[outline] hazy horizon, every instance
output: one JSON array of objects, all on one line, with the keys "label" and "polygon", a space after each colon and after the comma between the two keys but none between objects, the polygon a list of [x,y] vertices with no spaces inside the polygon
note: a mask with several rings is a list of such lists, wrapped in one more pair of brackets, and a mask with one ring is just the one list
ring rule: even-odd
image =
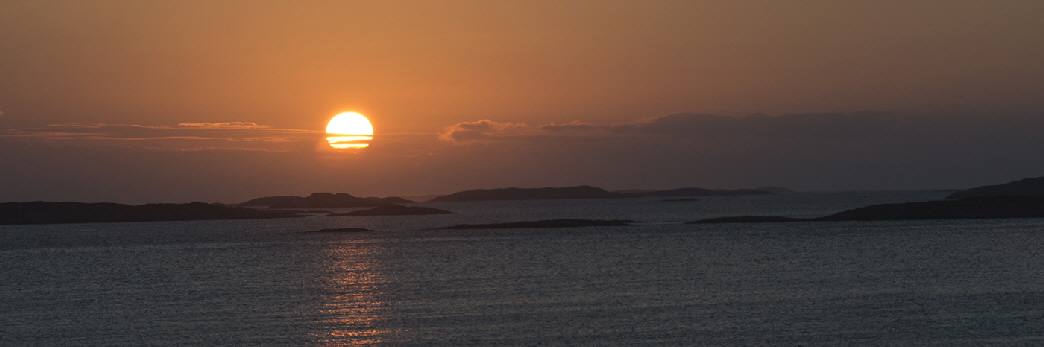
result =
[{"label": "hazy horizon", "polygon": [[[499,2],[189,1],[167,2],[95,1],[87,2],[0,2],[0,181],[0,201],[239,202],[263,196],[342,192],[358,196],[431,196],[471,189],[592,185],[610,190],[692,188],[729,189],[776,186],[803,191],[962,189],[1044,175],[1044,43],[1044,3],[1017,1],[970,2],[668,1],[505,1]],[[351,111],[370,117],[375,132],[368,148],[353,152],[332,150],[324,138],[326,123],[336,114]]]}]

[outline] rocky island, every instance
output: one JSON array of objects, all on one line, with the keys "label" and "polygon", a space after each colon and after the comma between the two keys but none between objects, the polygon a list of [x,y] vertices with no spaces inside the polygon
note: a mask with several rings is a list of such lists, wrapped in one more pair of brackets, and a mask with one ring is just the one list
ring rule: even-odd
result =
[{"label": "rocky island", "polygon": [[727,196],[750,195],[770,195],[775,193],[763,190],[749,189],[723,190],[714,190],[692,187],[681,188],[666,190],[642,191],[635,195],[646,197],[668,197],[691,196]]},{"label": "rocky island", "polygon": [[767,191],[747,189],[729,190],[714,190],[691,187],[666,190],[620,191],[611,192],[604,189],[585,185],[573,187],[516,188],[482,189],[468,190],[434,198],[431,202],[487,201],[506,200],[532,200],[555,199],[605,199],[651,197],[709,196],[752,195],[758,195],[775,194]]},{"label": "rocky island", "polygon": [[342,208],[369,207],[403,203],[409,203],[413,201],[397,197],[388,197],[384,198],[372,197],[361,198],[345,193],[314,193],[306,197],[294,196],[277,196],[258,198],[237,205],[242,206],[266,207],[275,209],[278,208]]},{"label": "rocky island", "polygon": [[627,226],[634,222],[630,220],[601,220],[579,219],[554,219],[548,220],[522,222],[484,224],[463,224],[440,228],[443,229],[477,229],[522,228],[571,228],[597,226]]},{"label": "rocky island", "polygon": [[861,221],[937,219],[991,219],[1014,218],[1044,218],[1044,198],[1023,196],[996,196],[994,197],[979,197],[956,200],[950,200],[874,205],[845,211],[817,218],[794,218],[779,216],[740,216],[705,219],[687,223],[690,224],[719,223],[755,223],[780,222]]},{"label": "rocky island", "polygon": [[370,209],[347,212],[348,213],[334,213],[326,215],[328,216],[388,216],[411,215],[453,214],[453,212],[445,210],[433,208],[411,206],[393,205],[385,205]]},{"label": "rocky island", "polygon": [[0,204],[0,225],[80,223],[129,222],[174,221],[228,219],[260,219],[302,217],[298,214],[282,211],[266,211],[199,202],[183,204],[162,204],[128,205],[112,203],[48,202],[9,202]]},{"label": "rocky island", "polygon": [[1044,177],[1039,177],[1035,178],[1028,178],[1003,184],[978,187],[956,192],[946,197],[949,199],[960,199],[976,197],[1017,196],[1044,197]]},{"label": "rocky island", "polygon": [[575,187],[511,188],[467,190],[443,196],[438,196],[428,202],[490,201],[505,200],[529,200],[552,199],[595,199],[628,198],[636,197],[632,194],[613,193],[601,188],[586,186],[579,186]]}]

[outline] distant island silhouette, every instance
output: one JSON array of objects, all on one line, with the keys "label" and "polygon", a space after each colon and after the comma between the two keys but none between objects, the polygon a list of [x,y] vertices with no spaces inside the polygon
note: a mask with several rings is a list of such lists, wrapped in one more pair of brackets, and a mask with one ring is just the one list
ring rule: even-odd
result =
[{"label": "distant island silhouette", "polygon": [[747,189],[731,190],[713,190],[691,187],[667,190],[619,191],[611,192],[601,188],[583,185],[574,187],[515,188],[483,189],[468,190],[436,197],[429,202],[493,201],[500,200],[532,200],[555,199],[608,199],[646,197],[710,196],[745,195],[758,195],[775,194],[767,191]]},{"label": "distant island silhouette", "polygon": [[411,215],[451,214],[454,212],[435,208],[409,206],[395,205],[384,205],[379,207],[363,210],[353,211],[345,213],[336,213],[328,214],[328,216],[388,216]]},{"label": "distant island silhouette", "polygon": [[266,211],[199,202],[183,204],[162,204],[128,205],[112,203],[49,202],[9,202],[0,204],[0,225],[37,224],[86,223],[172,221],[226,219],[260,219],[301,217],[302,215],[285,211]]},{"label": "distant island silhouette", "polygon": [[992,196],[990,197],[977,197],[954,200],[947,200],[874,205],[848,210],[817,218],[795,218],[780,216],[739,216],[712,218],[686,223],[689,224],[724,223],[808,222],[841,221],[915,220],[920,219],[992,219],[1015,218],[1044,218],[1044,198],[1025,196]]},{"label": "distant island silhouette", "polygon": [[646,197],[669,197],[692,196],[727,196],[750,195],[771,195],[776,193],[762,190],[748,189],[724,190],[714,190],[692,187],[688,187],[684,188],[680,188],[667,190],[657,190],[638,193],[635,195]]},{"label": "distant island silhouette", "polygon": [[613,193],[601,188],[586,186],[579,186],[575,187],[513,188],[483,189],[467,190],[443,196],[436,197],[428,202],[488,201],[503,200],[530,200],[553,199],[596,199],[629,198],[636,196],[632,194]]},{"label": "distant island silhouette", "polygon": [[341,208],[370,207],[394,204],[407,203],[412,203],[412,201],[398,197],[388,197],[384,198],[372,197],[361,198],[345,193],[314,193],[306,197],[294,196],[275,196],[258,198],[238,204],[238,206],[245,206],[266,207],[275,209],[280,208]]},{"label": "distant island silhouette", "polygon": [[686,224],[719,223],[758,223],[783,222],[857,221],[939,219],[993,219],[1016,218],[1044,218],[1044,177],[1024,179],[1004,184],[978,187],[956,192],[948,196],[946,200],[873,205],[849,210],[817,218],[794,218],[782,216],[736,216],[712,218],[689,222]]},{"label": "distant island silhouette", "polygon": [[1035,178],[1028,178],[1003,184],[978,187],[956,192],[946,197],[949,199],[961,199],[975,197],[1014,196],[1044,197],[1044,177],[1039,177]]},{"label": "distant island silhouette", "polygon": [[521,222],[482,224],[463,224],[439,228],[442,229],[491,229],[514,228],[571,228],[597,226],[627,226],[635,221],[629,220],[604,220],[582,219],[553,219],[548,220]]}]

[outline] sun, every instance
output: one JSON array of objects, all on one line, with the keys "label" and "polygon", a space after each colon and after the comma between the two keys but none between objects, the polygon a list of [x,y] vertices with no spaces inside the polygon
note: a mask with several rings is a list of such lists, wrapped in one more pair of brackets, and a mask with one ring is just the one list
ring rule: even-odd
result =
[{"label": "sun", "polygon": [[368,147],[369,143],[373,137],[373,128],[369,120],[363,115],[353,112],[346,112],[334,116],[329,122],[326,128],[327,140],[331,147],[339,149],[359,149]]}]

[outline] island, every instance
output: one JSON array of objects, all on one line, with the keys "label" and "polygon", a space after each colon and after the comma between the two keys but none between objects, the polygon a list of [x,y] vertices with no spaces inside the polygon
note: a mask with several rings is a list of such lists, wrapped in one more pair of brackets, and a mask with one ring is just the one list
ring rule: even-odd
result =
[{"label": "island", "polygon": [[388,197],[384,198],[372,197],[361,198],[345,193],[314,193],[306,197],[294,196],[275,196],[259,198],[238,204],[238,206],[243,206],[266,207],[274,209],[281,208],[344,208],[369,207],[403,203],[411,203],[412,201],[398,197]]},{"label": "island", "polygon": [[666,190],[640,191],[635,195],[646,197],[668,197],[691,196],[729,196],[752,195],[771,195],[775,193],[763,190],[747,189],[725,190],[714,190],[692,187],[681,188]]},{"label": "island", "polygon": [[704,219],[685,223],[686,224],[703,224],[726,223],[765,223],[788,222],[815,221],[812,219],[807,219],[795,218],[780,216],[731,216],[727,217],[721,217]]},{"label": "island", "polygon": [[727,190],[714,190],[691,187],[663,190],[608,191],[601,188],[583,185],[574,187],[514,188],[485,189],[467,190],[448,195],[436,197],[429,202],[493,201],[500,200],[532,200],[555,199],[605,199],[651,197],[709,196],[758,195],[775,194],[767,191],[749,189]]},{"label": "island", "polygon": [[553,219],[548,220],[520,222],[485,224],[463,224],[439,228],[442,229],[490,229],[513,228],[571,228],[597,226],[627,226],[635,221],[629,220],[602,220],[580,219]]},{"label": "island", "polygon": [[1028,178],[1003,184],[978,187],[956,192],[946,197],[949,199],[961,199],[975,197],[1010,196],[1021,196],[1044,197],[1044,177],[1038,177],[1036,178]]},{"label": "island", "polygon": [[345,213],[335,213],[329,214],[326,216],[388,216],[411,215],[453,214],[453,212],[435,208],[395,205],[384,205],[375,208],[363,210],[353,211]]},{"label": "island", "polygon": [[689,224],[724,223],[804,222],[845,221],[913,220],[920,219],[991,219],[1014,218],[1044,218],[1044,198],[1025,196],[993,196],[991,197],[979,197],[956,200],[948,200],[874,205],[845,211],[817,218],[794,218],[778,216],[736,216],[705,219],[686,223]]},{"label": "island", "polygon": [[49,202],[8,202],[0,204],[0,225],[40,224],[83,223],[173,221],[229,219],[261,219],[303,217],[299,214],[283,211],[267,211],[199,202],[180,204],[162,204],[128,205],[113,203]]},{"label": "island", "polygon": [[473,201],[518,200],[563,199],[597,199],[628,198],[637,197],[633,194],[615,193],[603,189],[584,185],[586,186],[566,187],[520,188],[479,189],[462,191],[448,195],[436,197],[428,202],[450,202]]}]

